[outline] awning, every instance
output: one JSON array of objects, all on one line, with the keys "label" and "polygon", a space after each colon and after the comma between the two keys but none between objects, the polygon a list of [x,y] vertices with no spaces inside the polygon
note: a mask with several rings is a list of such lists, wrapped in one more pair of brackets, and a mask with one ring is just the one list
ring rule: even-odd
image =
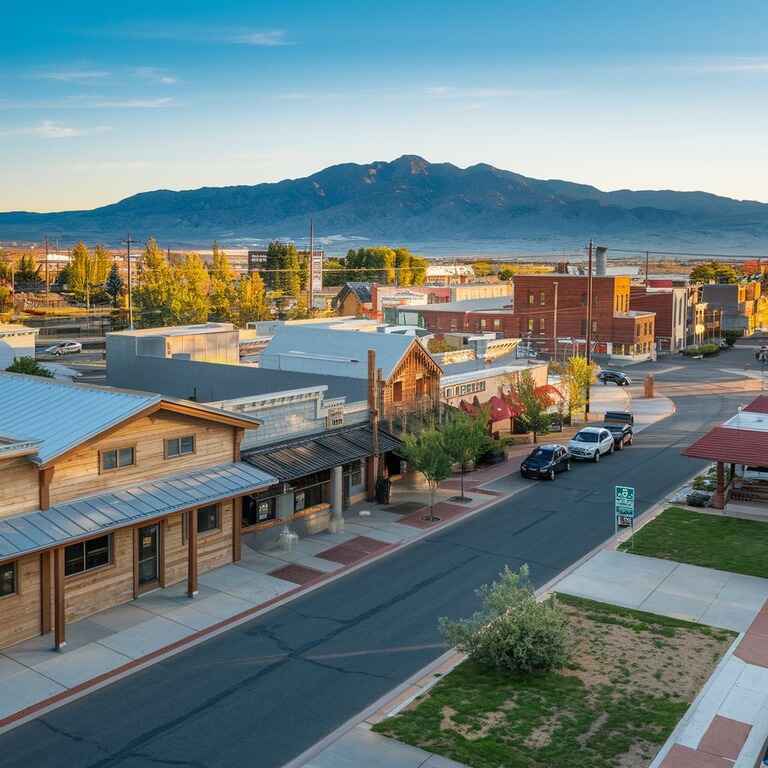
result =
[{"label": "awning", "polygon": [[[277,477],[280,481],[289,482],[316,472],[320,472],[373,455],[373,435],[369,425],[345,429],[341,429],[304,437],[243,452],[242,460]],[[401,446],[401,441],[386,431],[379,429],[379,452],[383,453],[396,450]]]},{"label": "awning", "polygon": [[744,465],[763,466],[768,462],[768,432],[740,429],[722,426],[717,426],[690,446],[682,451],[682,454],[691,457]]},{"label": "awning", "polygon": [[276,484],[278,480],[269,474],[242,461],[193,471],[114,490],[106,493],[80,498],[53,506],[49,509],[0,519],[0,558],[5,559],[73,542],[88,536],[100,535],[128,525],[163,517],[168,514],[216,502],[230,497],[252,493]]}]

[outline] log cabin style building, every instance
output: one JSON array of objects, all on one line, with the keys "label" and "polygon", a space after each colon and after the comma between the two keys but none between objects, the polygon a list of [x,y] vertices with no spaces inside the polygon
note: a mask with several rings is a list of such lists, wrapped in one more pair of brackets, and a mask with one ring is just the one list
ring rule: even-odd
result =
[{"label": "log cabin style building", "polygon": [[0,648],[52,631],[57,649],[66,642],[66,624],[133,599],[145,592],[185,581],[190,598],[198,593],[198,574],[240,559],[243,506],[278,482],[274,476],[240,460],[240,443],[246,429],[256,429],[260,423],[254,418],[155,394],[71,384],[37,377],[0,373]]}]

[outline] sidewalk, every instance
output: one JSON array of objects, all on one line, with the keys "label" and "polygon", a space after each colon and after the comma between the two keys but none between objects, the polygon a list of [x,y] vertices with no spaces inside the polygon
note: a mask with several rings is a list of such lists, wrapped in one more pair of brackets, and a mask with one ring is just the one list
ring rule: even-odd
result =
[{"label": "sidewalk", "polygon": [[603,549],[558,584],[555,591],[736,631],[740,634],[653,762],[650,768],[754,768],[768,738],[768,580]]}]

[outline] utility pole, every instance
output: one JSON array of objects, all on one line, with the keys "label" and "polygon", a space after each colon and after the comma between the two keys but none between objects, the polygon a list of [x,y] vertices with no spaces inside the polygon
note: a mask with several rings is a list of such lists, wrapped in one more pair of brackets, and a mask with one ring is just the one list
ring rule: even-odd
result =
[{"label": "utility pole", "polygon": [[131,238],[130,231],[123,242],[127,245],[127,266],[128,288],[128,304],[129,326],[129,330],[134,330],[133,315],[132,288],[132,269],[131,246],[132,244],[138,242]]},{"label": "utility pole", "polygon": [[48,299],[49,291],[49,245],[47,235],[45,238],[45,273],[46,299]]},{"label": "utility pole", "polygon": [[[586,340],[586,359],[588,367],[591,368],[591,339],[592,317],[592,271],[593,243],[591,238],[588,245],[588,265],[587,288],[587,307]],[[588,381],[586,385],[585,412],[585,420],[589,421],[590,405],[590,391],[591,381]]]},{"label": "utility pole", "polygon": [[648,284],[649,262],[649,253],[650,252],[646,251],[645,266],[645,287],[647,290]]},{"label": "utility pole", "polygon": [[314,225],[312,217],[310,221],[309,259],[308,278],[308,284],[307,288],[308,296],[308,310],[311,316],[314,300],[313,284],[314,278]]},{"label": "utility pole", "polygon": [[553,281],[554,291],[554,303],[553,326],[553,352],[555,361],[557,361],[557,346],[558,342],[557,331],[558,307],[558,281]]}]

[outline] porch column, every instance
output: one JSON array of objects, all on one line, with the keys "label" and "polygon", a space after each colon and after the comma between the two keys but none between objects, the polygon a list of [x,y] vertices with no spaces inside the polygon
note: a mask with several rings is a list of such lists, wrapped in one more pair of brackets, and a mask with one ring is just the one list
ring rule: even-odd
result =
[{"label": "porch column", "polygon": [[242,497],[236,497],[233,501],[233,562],[239,562],[241,559],[241,543],[242,521]]},{"label": "porch column", "polygon": [[54,646],[55,650],[59,650],[66,645],[65,626],[64,573],[64,547],[57,547],[54,551]]},{"label": "porch column", "polygon": [[343,505],[343,470],[342,466],[336,466],[331,471],[331,511],[330,530],[335,533],[344,530]]},{"label": "porch column", "polygon": [[716,489],[713,498],[713,506],[720,509],[723,509],[725,505],[725,479],[724,464],[722,461],[718,461],[716,465]]},{"label": "porch column", "polygon": [[197,509],[187,510],[188,549],[188,584],[187,593],[190,598],[195,598],[198,594],[198,554],[197,545],[198,541],[197,528]]},{"label": "porch column", "polygon": [[52,584],[51,561],[51,550],[41,552],[39,565],[40,569],[40,589],[41,611],[41,634],[46,635],[53,629],[52,602]]}]

